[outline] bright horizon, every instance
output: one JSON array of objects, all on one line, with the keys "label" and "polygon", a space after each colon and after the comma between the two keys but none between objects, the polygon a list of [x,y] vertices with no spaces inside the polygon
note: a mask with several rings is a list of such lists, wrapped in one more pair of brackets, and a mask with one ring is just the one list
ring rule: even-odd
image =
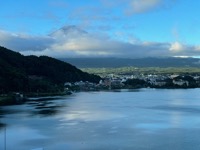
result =
[{"label": "bright horizon", "polygon": [[75,0],[71,1],[63,0],[55,1],[57,0],[18,0],[16,4],[13,0],[1,1],[0,12],[0,45],[19,52],[25,55],[47,55],[53,57],[126,57],[130,58],[147,57],[192,57],[199,58],[200,46],[199,38],[200,30],[200,20],[198,16],[200,1],[178,0],[117,0],[113,1],[99,0]]}]

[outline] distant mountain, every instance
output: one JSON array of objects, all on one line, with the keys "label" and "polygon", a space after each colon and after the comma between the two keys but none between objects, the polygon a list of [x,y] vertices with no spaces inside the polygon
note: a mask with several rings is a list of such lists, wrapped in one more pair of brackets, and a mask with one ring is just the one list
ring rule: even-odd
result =
[{"label": "distant mountain", "polygon": [[100,77],[83,72],[70,64],[50,57],[44,56],[39,57],[35,56],[24,56],[19,53],[10,50],[0,46],[0,93],[13,92],[11,91],[22,92],[51,92],[62,89],[64,82],[86,81],[95,82],[99,82]]},{"label": "distant mountain", "polygon": [[167,58],[140,58],[136,59],[122,58],[70,58],[60,59],[62,60],[70,63],[80,68],[99,68],[103,67],[107,68],[112,67],[126,67],[130,66],[141,67],[200,67],[200,59],[194,58],[180,58],[171,57]]},{"label": "distant mountain", "polygon": [[71,36],[76,35],[80,35],[78,36],[87,34],[87,32],[80,28],[74,25],[69,25],[71,26],[65,26],[61,28],[50,34],[48,35],[51,37],[69,36],[69,35]]}]

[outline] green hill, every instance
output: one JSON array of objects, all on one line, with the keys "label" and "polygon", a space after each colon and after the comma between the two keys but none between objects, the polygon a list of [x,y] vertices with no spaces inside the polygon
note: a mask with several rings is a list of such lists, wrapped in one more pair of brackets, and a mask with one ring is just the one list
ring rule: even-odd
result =
[{"label": "green hill", "polygon": [[63,84],[66,82],[87,81],[96,83],[100,81],[100,77],[83,72],[70,64],[50,57],[44,56],[36,57],[38,56],[24,56],[19,53],[10,50],[0,46],[0,93],[17,92],[55,92],[63,89]]}]

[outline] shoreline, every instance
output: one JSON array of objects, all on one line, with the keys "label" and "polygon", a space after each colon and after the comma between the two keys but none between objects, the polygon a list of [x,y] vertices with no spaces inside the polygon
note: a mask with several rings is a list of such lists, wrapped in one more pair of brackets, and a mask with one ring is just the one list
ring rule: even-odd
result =
[{"label": "shoreline", "polygon": [[28,93],[24,94],[16,93],[9,94],[5,94],[2,96],[0,96],[0,106],[2,106],[17,105],[22,104],[27,101],[36,100],[46,100],[55,99],[59,97],[63,97],[62,96],[73,94],[71,93],[66,93],[60,92],[62,93]]},{"label": "shoreline", "polygon": [[[72,92],[68,93],[35,93],[30,93],[26,95],[18,101],[16,101],[16,98],[12,95],[9,94],[9,95],[0,96],[0,106],[18,105],[22,104],[28,101],[37,101],[58,99],[62,97],[67,95],[71,95],[72,93]],[[121,92],[130,91],[130,93],[133,89],[133,91],[143,89],[159,89],[163,90],[170,89],[197,89],[200,87],[192,88],[167,88],[159,87],[161,88],[155,87],[157,88],[149,87],[143,87],[139,88],[128,88],[110,89],[93,90],[89,90],[77,91],[73,93],[83,92],[98,92],[102,91],[111,92]]]}]

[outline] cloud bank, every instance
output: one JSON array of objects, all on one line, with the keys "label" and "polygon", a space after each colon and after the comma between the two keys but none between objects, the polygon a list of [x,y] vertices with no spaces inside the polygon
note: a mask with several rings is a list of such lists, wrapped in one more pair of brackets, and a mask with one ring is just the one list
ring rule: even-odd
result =
[{"label": "cloud bank", "polygon": [[200,51],[200,46],[195,46],[185,45],[177,41],[173,43],[164,43],[144,41],[137,41],[129,43],[130,42],[125,42],[117,40],[111,38],[107,35],[104,35],[89,33],[81,29],[76,26],[66,26],[48,35],[44,36],[34,36],[23,34],[15,34],[4,31],[0,31],[0,45],[19,52],[25,55],[45,55],[58,58],[67,57],[125,57],[129,58],[150,57],[157,57],[180,56],[198,56]]},{"label": "cloud bank", "polygon": [[36,51],[41,51],[43,50],[53,43],[54,43],[54,41],[51,37],[45,36],[33,36],[25,34],[16,33],[12,33],[0,30],[0,45],[4,46],[11,49],[22,52],[25,51],[29,50]]}]

